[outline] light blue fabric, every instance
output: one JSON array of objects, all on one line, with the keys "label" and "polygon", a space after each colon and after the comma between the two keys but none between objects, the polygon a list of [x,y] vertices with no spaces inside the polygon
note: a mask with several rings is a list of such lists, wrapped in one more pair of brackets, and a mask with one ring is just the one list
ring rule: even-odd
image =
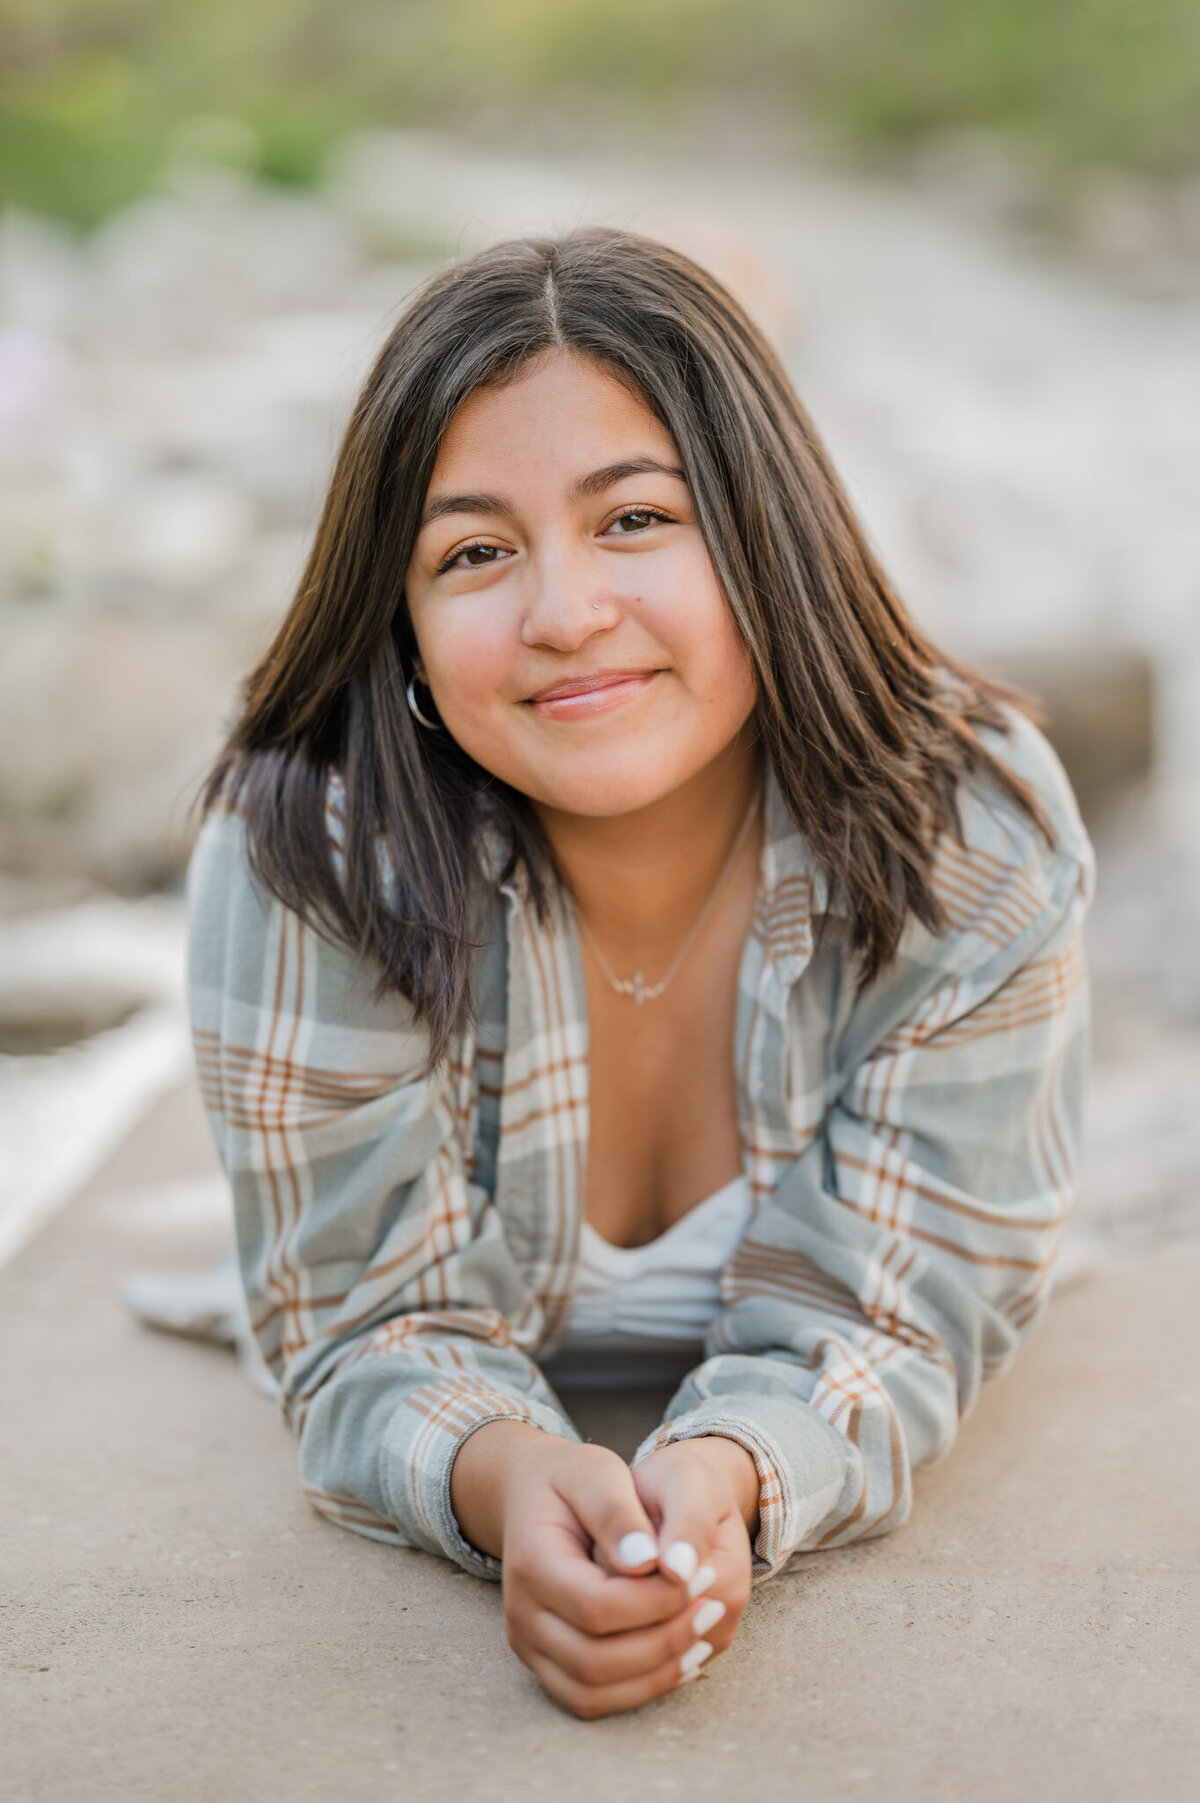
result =
[{"label": "light blue fabric", "polygon": [[[844,919],[769,779],[758,922],[742,957],[735,1051],[746,1172],[756,1203],[746,1235],[722,1279],[723,1307],[651,1447],[699,1431],[728,1434],[751,1450],[761,1477],[757,1572],[776,1571],[794,1550],[836,1544],[897,1526],[909,1513],[912,1468],[944,1454],[983,1380],[1009,1363],[1044,1305],[1057,1230],[1069,1204],[1077,1159],[1086,1053],[1086,991],[1079,934],[1093,879],[1090,849],[1061,768],[1037,730],[1020,718],[988,742],[1038,792],[1059,836],[1053,849],[1008,798],[982,779],[961,792],[964,845],[940,841],[935,879],[951,924],[941,937],[910,921],[894,965],[859,993]],[[485,928],[477,969],[478,1017],[434,1076],[421,1076],[426,1040],[402,999],[375,997],[373,974],[268,898],[251,874],[240,819],[221,813],[204,826],[192,867],[191,1010],[207,1108],[235,1199],[241,1265],[256,1334],[301,1439],[302,1478],[315,1507],[358,1532],[440,1553],[488,1576],[497,1568],[462,1541],[449,1506],[450,1472],[463,1439],[486,1421],[512,1417],[571,1438],[576,1433],[540,1369],[562,1333],[577,1255],[588,1133],[586,1000],[579,948],[569,909],[540,926],[521,887],[480,875]]]}]

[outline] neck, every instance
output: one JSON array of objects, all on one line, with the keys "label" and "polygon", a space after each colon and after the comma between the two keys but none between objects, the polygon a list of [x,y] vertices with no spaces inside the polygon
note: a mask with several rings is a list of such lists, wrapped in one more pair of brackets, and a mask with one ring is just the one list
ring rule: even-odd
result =
[{"label": "neck", "polygon": [[[750,725],[713,762],[676,791],[636,813],[611,817],[586,817],[539,806],[538,812],[560,869],[585,919],[608,953],[623,964],[644,965],[668,959],[703,909],[741,828],[761,780],[761,762],[756,733]],[[761,837],[753,831],[740,859],[754,857]]]}]

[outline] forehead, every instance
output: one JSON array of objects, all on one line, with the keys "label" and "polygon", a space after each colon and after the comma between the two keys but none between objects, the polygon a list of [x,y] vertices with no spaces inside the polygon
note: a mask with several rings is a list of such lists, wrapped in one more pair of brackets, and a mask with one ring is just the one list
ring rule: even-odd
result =
[{"label": "forehead", "polygon": [[459,480],[484,467],[512,472],[535,465],[556,467],[564,478],[639,450],[675,454],[672,439],[642,398],[610,371],[575,352],[559,352],[534,360],[512,381],[475,390],[453,416],[443,437],[430,486]]}]

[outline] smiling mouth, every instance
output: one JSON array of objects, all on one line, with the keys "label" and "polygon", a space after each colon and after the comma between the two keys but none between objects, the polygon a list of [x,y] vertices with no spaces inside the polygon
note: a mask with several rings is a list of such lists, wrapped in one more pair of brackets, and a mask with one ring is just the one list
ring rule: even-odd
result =
[{"label": "smiling mouth", "polygon": [[539,717],[567,720],[594,716],[620,706],[644,692],[662,672],[656,669],[608,671],[565,681],[541,691],[529,698],[527,704]]}]

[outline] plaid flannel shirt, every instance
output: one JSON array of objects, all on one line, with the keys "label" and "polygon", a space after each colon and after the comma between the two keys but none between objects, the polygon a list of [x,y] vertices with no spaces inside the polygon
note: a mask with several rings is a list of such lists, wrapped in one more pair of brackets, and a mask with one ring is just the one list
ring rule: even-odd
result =
[{"label": "plaid flannel shirt", "polygon": [[[913,1468],[945,1454],[982,1380],[1006,1368],[1040,1312],[1076,1166],[1086,1054],[1086,990],[1079,932],[1093,881],[1090,849],[1063,772],[1039,732],[1018,718],[1010,736],[988,735],[994,750],[1035,787],[1059,835],[1054,848],[992,782],[964,784],[960,804],[965,843],[940,839],[935,874],[949,929],[935,937],[910,918],[895,963],[859,991],[844,916],[769,776],[757,912],[741,961],[735,1047],[741,1133],[754,1207],[745,1235],[720,1280],[723,1303],[698,1364],[637,1456],[685,1436],[726,1434],[752,1453],[761,1483],[755,1573],[773,1573],[793,1554],[886,1532],[907,1518]],[[577,1432],[539,1368],[563,1331],[577,1258],[588,1136],[588,1029],[580,943],[568,908],[539,925],[521,880],[500,885],[487,867],[480,888],[491,922],[476,964],[476,1016],[434,1075],[421,1075],[427,1040],[400,996],[375,997],[375,973],[267,895],[249,870],[243,821],[226,811],[205,823],[193,858],[190,993],[196,1050],[206,1107],[233,1191],[241,1265],[255,1332],[300,1439],[302,1481],[314,1507],[335,1521],[374,1538],[440,1553],[485,1576],[499,1569],[461,1536],[449,1501],[453,1459],[469,1434],[491,1420],[516,1419],[573,1439]]]}]

